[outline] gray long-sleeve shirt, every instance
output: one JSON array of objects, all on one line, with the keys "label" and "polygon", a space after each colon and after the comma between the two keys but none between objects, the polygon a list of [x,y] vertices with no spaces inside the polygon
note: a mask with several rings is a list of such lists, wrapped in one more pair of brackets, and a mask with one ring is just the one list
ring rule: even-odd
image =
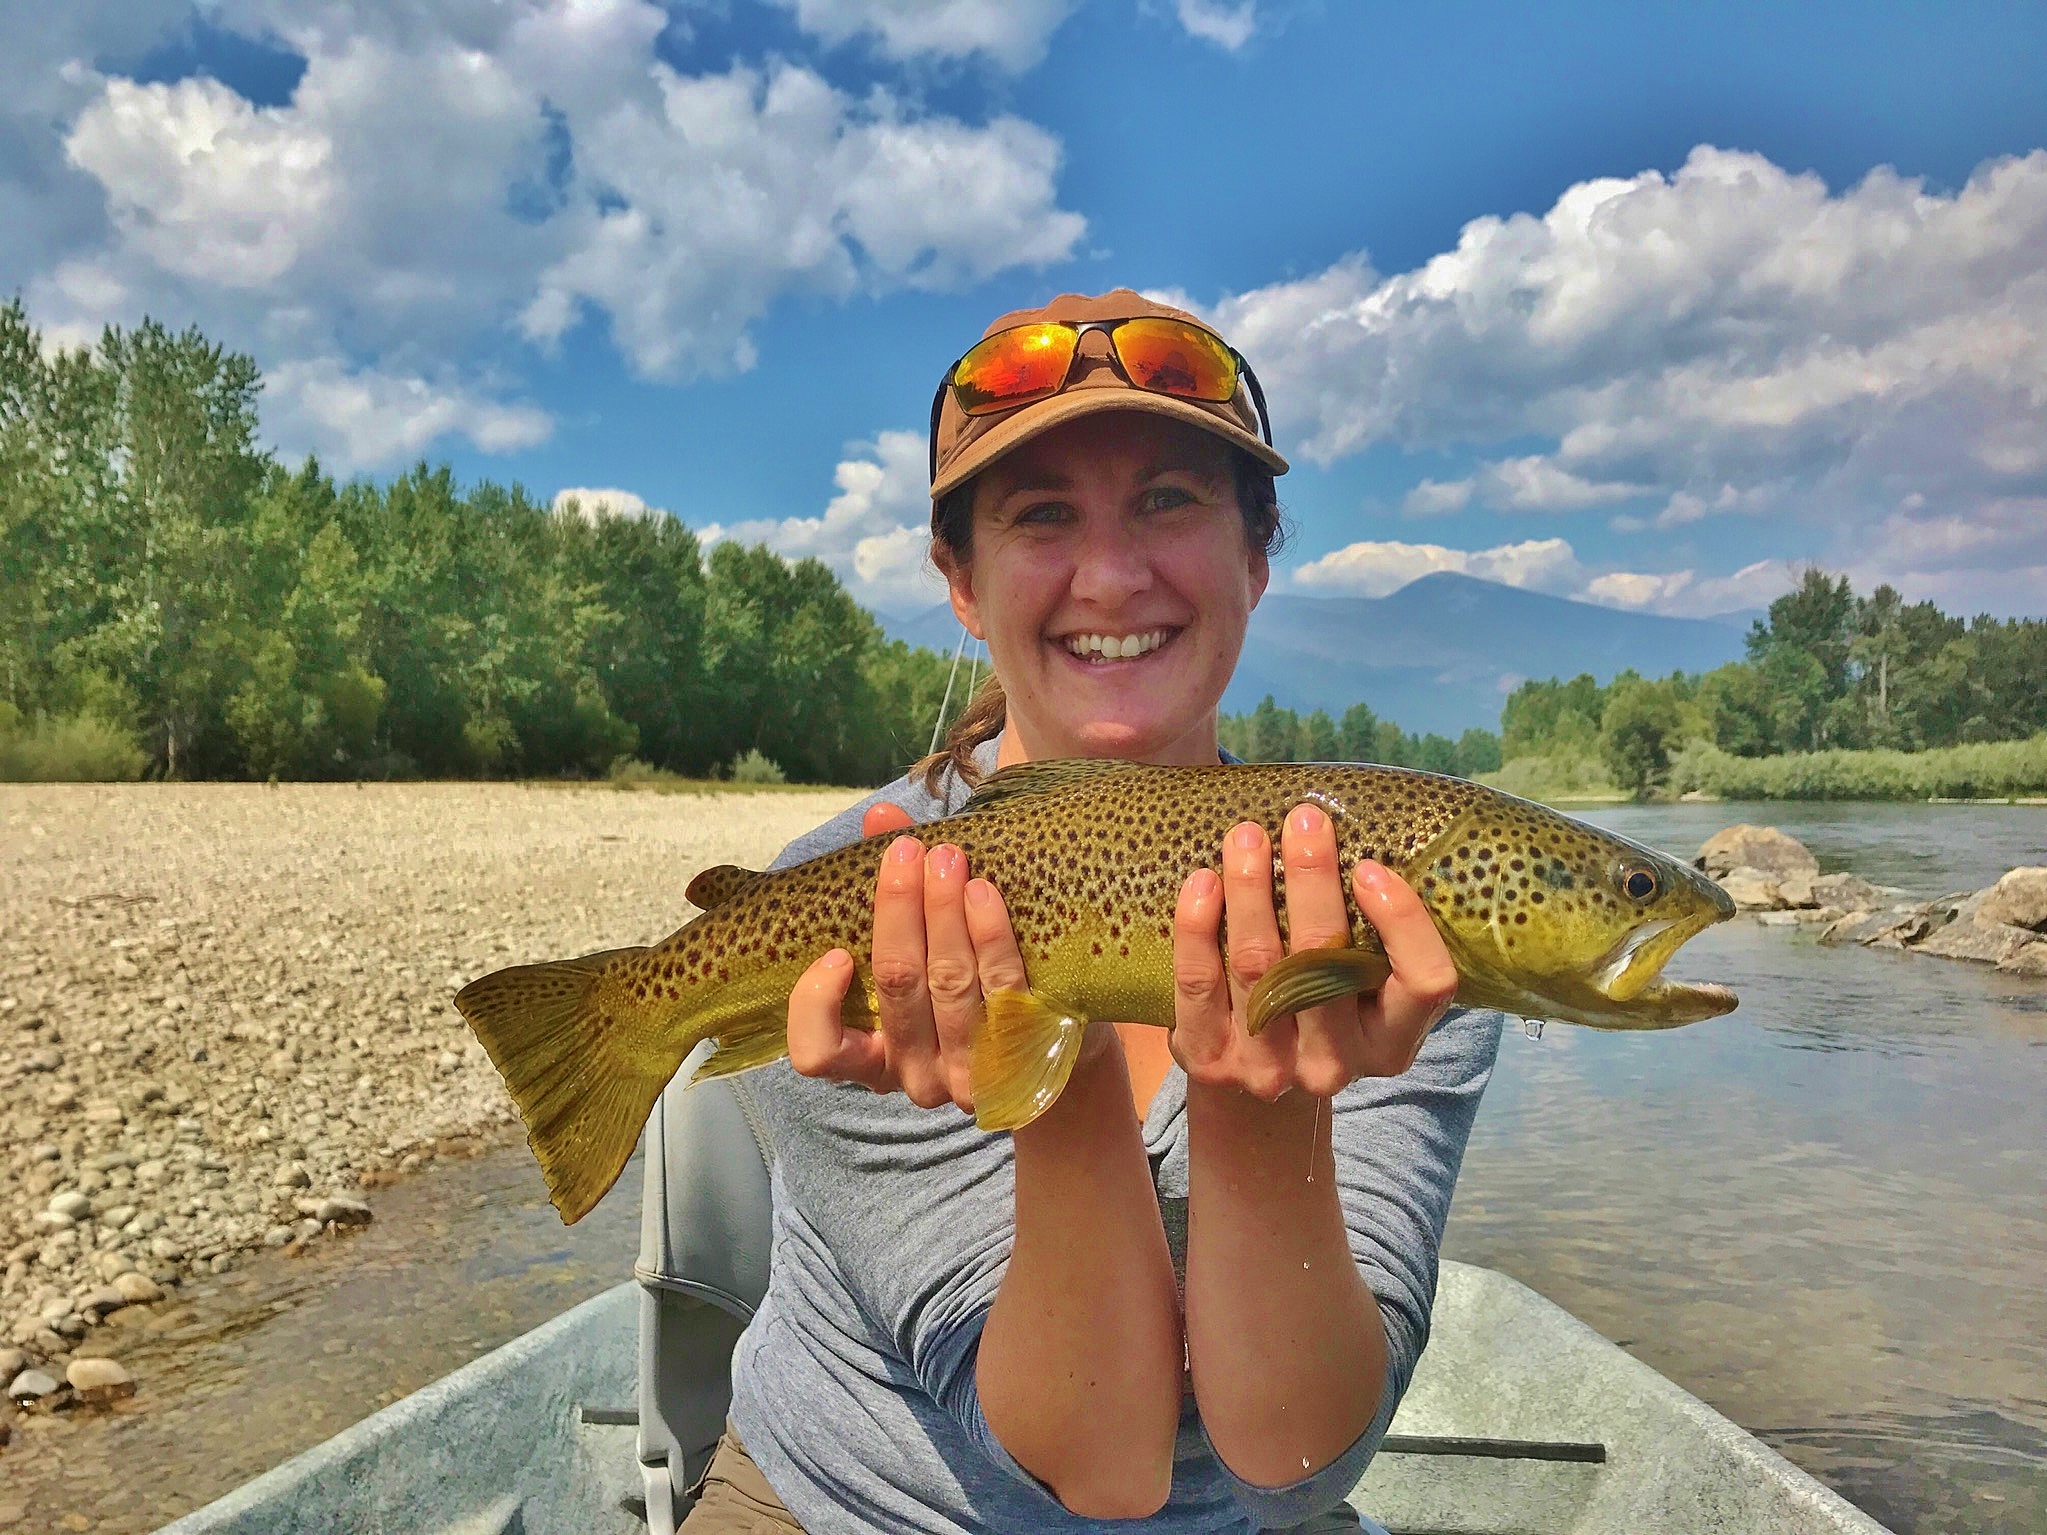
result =
[{"label": "gray long-sleeve shirt", "polygon": [[[1014,1237],[1014,1160],[1009,1136],[982,1132],[956,1108],[919,1109],[902,1096],[800,1077],[783,1061],[748,1078],[776,1148],[771,1276],[766,1298],[734,1351],[732,1419],[753,1458],[806,1531],[1075,1532],[1133,1528],[1074,1516],[1005,1452],[983,1418],[976,1385],[977,1349]],[[1337,1178],[1352,1253],[1382,1309],[1389,1350],[1387,1386],[1375,1422],[1335,1463],[1291,1486],[1258,1488],[1232,1475],[1208,1444],[1191,1393],[1185,1398],[1169,1503],[1142,1528],[1173,1532],[1242,1532],[1293,1524],[1340,1502],[1377,1449],[1427,1338],[1440,1240],[1462,1154],[1500,1040],[1501,1015],[1454,1011],[1436,1027],[1406,1075],[1352,1083],[1331,1104]],[[1186,1077],[1175,1066],[1151,1103],[1143,1133],[1176,1266],[1184,1267],[1188,1156]],[[787,866],[857,840],[866,806],[889,800],[921,824],[959,811],[969,791],[949,775],[939,796],[906,777],[789,845],[774,866]]]}]

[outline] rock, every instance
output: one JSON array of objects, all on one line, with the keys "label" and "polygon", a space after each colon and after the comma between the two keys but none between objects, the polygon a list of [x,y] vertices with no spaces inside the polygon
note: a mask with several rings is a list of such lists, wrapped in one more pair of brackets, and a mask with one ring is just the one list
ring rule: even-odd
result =
[{"label": "rock", "polygon": [[1811,883],[1814,904],[1821,906],[1836,906],[1851,911],[1868,911],[1880,908],[1884,903],[1883,891],[1868,881],[1854,874],[1844,872],[1817,876]]},{"label": "rock", "polygon": [[1978,892],[1956,901],[1952,899],[1934,903],[1934,915],[1946,919],[1911,946],[1917,953],[1995,965],[2034,939],[2030,930],[1982,920],[1981,910],[1990,892]]},{"label": "rock", "polygon": [[27,1354],[18,1347],[0,1348],[0,1390],[7,1385],[27,1367]]},{"label": "rock", "polygon": [[269,1228],[264,1235],[263,1242],[266,1247],[276,1248],[285,1246],[294,1239],[295,1229],[288,1225],[276,1225]]},{"label": "rock", "polygon": [[1813,878],[1801,873],[1789,873],[1778,879],[1779,898],[1787,908],[1812,908],[1818,905],[1815,895]]},{"label": "rock", "polygon": [[1704,842],[1694,863],[1716,879],[1731,870],[1744,866],[1771,875],[1803,874],[1809,877],[1819,874],[1817,859],[1801,842],[1778,829],[1743,823],[1723,829]]},{"label": "rock", "polygon": [[311,1180],[310,1175],[304,1166],[296,1162],[292,1162],[280,1167],[272,1179],[272,1183],[278,1187],[301,1188],[310,1186]]},{"label": "rock", "polygon": [[99,1213],[96,1218],[101,1227],[118,1231],[126,1226],[138,1213],[137,1206],[124,1204],[111,1207]]},{"label": "rock", "polygon": [[2047,978],[2047,939],[2023,944],[1997,963],[1997,969],[2003,973],[2028,977]]},{"label": "rock", "polygon": [[1805,913],[1791,910],[1777,910],[1760,913],[1758,920],[1761,924],[1772,926],[1796,926],[1803,920]]},{"label": "rock", "polygon": [[36,1230],[45,1234],[70,1230],[76,1225],[76,1221],[68,1215],[52,1210],[46,1210],[38,1213],[34,1219],[34,1225]]},{"label": "rock", "polygon": [[352,1226],[369,1224],[373,1218],[371,1207],[363,1201],[345,1196],[335,1195],[322,1199],[313,1213],[314,1218],[323,1224],[331,1223]]},{"label": "rock", "polygon": [[51,1212],[68,1217],[74,1222],[81,1220],[92,1213],[92,1202],[88,1196],[75,1190],[68,1190],[57,1194],[49,1201],[48,1208]]},{"label": "rock", "polygon": [[1717,881],[1739,908],[1746,910],[1765,910],[1778,909],[1786,905],[1776,879],[1752,867],[1740,866],[1717,876]]},{"label": "rock", "polygon": [[66,1370],[66,1380],[84,1401],[102,1405],[134,1394],[136,1387],[131,1373],[117,1361],[109,1358],[84,1358],[72,1360]]},{"label": "rock", "polygon": [[112,1282],[114,1288],[131,1303],[144,1304],[154,1303],[163,1299],[163,1290],[149,1277],[139,1272],[131,1270],[116,1277]]},{"label": "rock", "polygon": [[109,1285],[97,1288],[78,1300],[77,1305],[81,1312],[97,1312],[102,1319],[107,1315],[124,1307],[130,1302],[117,1288]]},{"label": "rock", "polygon": [[44,1106],[52,1110],[68,1110],[76,1105],[78,1098],[76,1086],[62,1081],[52,1085],[43,1098]]},{"label": "rock", "polygon": [[166,1236],[159,1236],[152,1239],[148,1245],[152,1257],[167,1261],[176,1261],[184,1256],[184,1246],[174,1239]]},{"label": "rock", "polygon": [[9,1398],[17,1402],[37,1401],[53,1394],[59,1389],[59,1382],[41,1369],[29,1369],[19,1373],[8,1386],[6,1393]]},{"label": "rock", "polygon": [[1991,888],[1977,914],[1980,923],[2007,925],[2037,932],[2047,932],[2047,866],[2022,866],[2009,871]]}]

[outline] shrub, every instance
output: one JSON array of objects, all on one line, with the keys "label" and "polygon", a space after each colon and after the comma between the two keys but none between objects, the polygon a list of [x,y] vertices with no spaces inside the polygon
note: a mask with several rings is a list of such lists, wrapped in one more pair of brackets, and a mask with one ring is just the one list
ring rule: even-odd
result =
[{"label": "shrub", "polygon": [[47,716],[28,722],[9,704],[0,704],[0,781],[29,782],[108,782],[139,778],[148,760],[130,732],[90,713]]},{"label": "shrub", "polygon": [[1530,799],[1542,801],[1626,798],[1595,756],[1561,755],[1547,756],[1521,756],[1508,761],[1497,771],[1480,775],[1478,782]]},{"label": "shrub", "polygon": [[1891,750],[1835,750],[1764,757],[1739,757],[1703,741],[1689,743],[1673,757],[1669,778],[1672,789],[1705,791],[1729,799],[1899,800],[1994,797],[2047,792],[2047,733],[2026,740],[1971,744],[1914,752]]},{"label": "shrub", "polygon": [[786,780],[783,770],[777,763],[763,755],[757,748],[750,748],[747,752],[735,758],[731,764],[730,777],[734,783],[751,784],[783,784]]}]

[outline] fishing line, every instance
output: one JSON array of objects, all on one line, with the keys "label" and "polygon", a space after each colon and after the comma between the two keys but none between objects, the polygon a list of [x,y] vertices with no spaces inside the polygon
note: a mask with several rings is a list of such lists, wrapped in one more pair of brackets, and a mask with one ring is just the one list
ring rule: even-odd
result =
[{"label": "fishing line", "polygon": [[958,662],[967,642],[968,634],[967,628],[963,625],[948,674],[947,684],[936,719],[927,755],[936,754],[956,676]]},{"label": "fishing line", "polygon": [[1311,1185],[1315,1182],[1315,1169],[1319,1139],[1319,1128],[1321,1115],[1327,1101],[1317,1096],[1311,1119],[1310,1153],[1307,1177],[1307,1183]]}]

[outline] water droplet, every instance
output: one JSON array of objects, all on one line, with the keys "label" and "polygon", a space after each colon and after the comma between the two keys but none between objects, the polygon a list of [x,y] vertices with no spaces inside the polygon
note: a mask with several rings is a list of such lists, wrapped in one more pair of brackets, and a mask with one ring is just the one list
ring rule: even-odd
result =
[{"label": "water droplet", "polygon": [[1310,1460],[1304,1456],[1301,1463],[1304,1470],[1310,1468]]},{"label": "water droplet", "polygon": [[1534,1040],[1541,1039],[1544,1025],[1544,1021],[1540,1019],[1524,1019],[1524,1032],[1527,1038]]}]

